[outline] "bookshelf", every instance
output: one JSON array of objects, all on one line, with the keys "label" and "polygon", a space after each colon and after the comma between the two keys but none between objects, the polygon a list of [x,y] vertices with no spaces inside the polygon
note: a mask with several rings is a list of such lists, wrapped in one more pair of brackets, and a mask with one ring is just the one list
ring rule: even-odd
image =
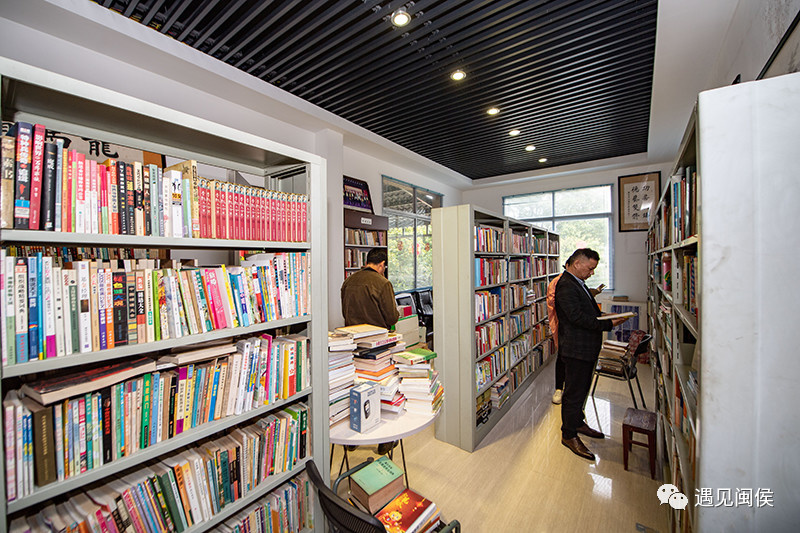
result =
[{"label": "bookshelf", "polygon": [[[792,289],[793,253],[787,243],[796,242],[800,224],[790,213],[800,196],[794,177],[800,160],[793,141],[800,133],[800,74],[792,74],[701,92],[682,141],[673,176],[694,165],[697,170],[697,206],[690,232],[675,233],[664,214],[674,203],[674,182],[666,184],[648,234],[648,314],[652,333],[660,434],[666,482],[676,484],[690,499],[686,512],[669,511],[674,531],[734,530],[771,531],[792,529],[798,515],[790,502],[800,470],[785,460],[785,443],[800,439],[797,380],[800,365],[794,355],[797,291]],[[753,504],[725,505],[719,492],[729,488],[735,500],[738,490],[753,492]],[[684,292],[692,287],[692,276],[686,272],[687,256],[695,261],[694,298]],[[766,490],[773,503],[757,505],[756,494]],[[710,490],[711,502],[700,502],[696,490]],[[663,274],[670,273],[671,285],[664,286]],[[776,427],[787,429],[777,440]]]},{"label": "bookshelf", "polygon": [[436,337],[437,364],[443,380],[445,395],[443,411],[436,424],[436,437],[471,452],[502,417],[533,381],[538,372],[552,357],[551,339],[547,323],[546,287],[552,273],[557,275],[558,255],[558,235],[526,223],[505,217],[468,205],[462,205],[432,210],[434,291],[434,320],[442,326],[442,335]]},{"label": "bookshelf", "polygon": [[361,269],[365,265],[368,252],[373,248],[382,248],[388,251],[388,217],[344,208],[344,252],[345,278]]},{"label": "bookshelf", "polygon": [[[225,239],[97,234],[9,229],[0,230],[3,251],[18,250],[22,247],[41,247],[46,255],[56,247],[124,250],[132,255],[160,249],[170,259],[189,260],[200,257],[201,263],[238,265],[240,258],[253,253],[306,254],[309,272],[322,273],[327,265],[324,226],[320,221],[326,219],[326,183],[322,177],[324,161],[317,156],[223,124],[215,123],[102,88],[0,57],[2,83],[3,121],[41,123],[51,130],[105,141],[165,155],[178,160],[196,160],[201,166],[219,168],[238,178],[237,185],[269,189],[285,195],[305,194],[308,200],[305,222],[306,234],[293,242],[248,238]],[[7,531],[10,521],[36,513],[45,504],[66,501],[75,491],[90,490],[197,445],[212,442],[304,402],[308,407],[308,453],[289,470],[269,475],[238,500],[223,507],[208,520],[194,523],[187,532],[213,531],[221,523],[258,502],[265,495],[302,472],[309,459],[327,466],[327,380],[324,372],[311,372],[307,384],[287,396],[230,416],[217,417],[161,441],[62,480],[34,488],[24,495],[7,502],[5,460],[0,467],[3,481],[0,485],[0,508],[5,519],[0,522],[0,532]],[[309,338],[308,349],[311,368],[325,368],[327,333],[326,277],[315,276],[306,311],[295,316],[261,321],[242,327],[229,327],[155,341],[13,364],[0,368],[0,395],[44,378],[79,375],[86,365],[123,363],[134,357],[163,355],[173,348],[188,347],[226,339],[237,340],[277,331],[299,333]],[[281,179],[273,175],[288,165],[302,167],[305,178]],[[4,441],[0,449],[5,458]]]}]

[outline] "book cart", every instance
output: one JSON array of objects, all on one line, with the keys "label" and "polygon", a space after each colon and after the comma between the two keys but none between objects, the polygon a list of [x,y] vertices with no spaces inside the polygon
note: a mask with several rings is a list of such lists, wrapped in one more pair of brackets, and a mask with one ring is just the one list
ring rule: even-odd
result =
[{"label": "book cart", "polygon": [[[103,88],[9,60],[0,58],[3,121],[43,124],[47,129],[96,139],[215,167],[247,177],[251,185],[279,191],[303,182],[302,189],[285,191],[308,195],[306,235],[296,241],[194,238],[2,229],[0,237],[4,251],[26,246],[75,248],[87,250],[120,249],[133,250],[134,258],[149,254],[186,260],[199,258],[200,263],[235,265],[246,253],[269,252],[306,254],[309,273],[324,273],[327,261],[324,240],[326,212],[326,188],[322,158],[261,137]],[[267,476],[241,498],[213,510],[210,517],[196,522],[185,531],[211,531],[236,514],[264,501],[265,496],[303,471],[306,463],[315,458],[320,465],[327,465],[328,434],[327,421],[327,377],[325,372],[310,372],[306,384],[289,397],[202,424],[130,454],[33,490],[7,501],[5,460],[0,488],[1,532],[16,518],[35,513],[45,505],[67,501],[76,492],[91,489],[160,460],[168,460],[188,447],[217,439],[302,402],[308,406],[307,452],[286,471]],[[89,365],[124,362],[136,357],[165,355],[171,349],[204,344],[223,339],[238,340],[264,334],[298,333],[307,337],[310,367],[325,368],[327,330],[326,279],[324,275],[313,276],[306,314],[162,340],[2,366],[0,392],[3,396],[22,384],[56,376],[75,376]],[[273,168],[284,168],[288,165],[305,165],[305,180],[294,180],[292,185],[270,177]],[[323,520],[316,519],[314,530],[321,530]]]},{"label": "book cart", "polygon": [[438,354],[437,365],[444,382],[445,394],[443,412],[436,424],[436,438],[472,452],[530,384],[540,369],[552,358],[552,343],[547,321],[546,290],[550,275],[558,272],[558,235],[526,223],[505,217],[468,205],[435,209],[431,212],[434,237],[434,319],[444,333],[436,337],[435,350]]}]

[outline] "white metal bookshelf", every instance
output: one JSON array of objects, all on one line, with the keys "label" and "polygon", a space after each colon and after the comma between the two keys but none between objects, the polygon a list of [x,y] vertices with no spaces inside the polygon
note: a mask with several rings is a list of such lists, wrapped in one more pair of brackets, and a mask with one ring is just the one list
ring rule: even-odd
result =
[{"label": "white metal bookshelf", "polygon": [[[308,336],[312,369],[327,367],[327,295],[325,228],[327,196],[323,160],[317,156],[226,125],[212,122],[113,91],[0,57],[2,83],[3,120],[40,123],[52,129],[179,158],[242,172],[255,177],[256,186],[281,187],[281,182],[270,177],[271,173],[287,164],[304,166],[306,170],[305,189],[309,202],[306,239],[302,242],[170,238],[153,236],[101,235],[45,231],[1,230],[0,237],[3,246],[18,245],[148,249],[163,248],[180,251],[217,250],[233,259],[235,250],[309,252],[309,267],[314,276],[311,281],[310,314],[238,328],[221,329],[202,334],[6,366],[0,369],[0,394],[45,372],[70,374],[82,365],[162,352],[168,349],[253,334],[290,326]],[[314,460],[327,475],[328,430],[327,425],[327,373],[311,371],[312,385],[287,399],[198,426],[146,449],[67,479],[36,488],[33,493],[10,502],[6,501],[5,462],[1,464],[0,507],[4,520],[0,521],[0,532],[6,531],[10,520],[32,511],[43,502],[60,500],[73,491],[99,483],[112,476],[126,472],[155,459],[168,457],[179,450],[221,432],[278,411],[284,407],[303,401],[309,405],[309,454],[290,471],[272,476],[243,498],[225,507],[209,521],[195,524],[188,532],[211,531],[220,523],[302,471],[307,461]],[[321,531],[323,522],[317,512],[316,529]],[[0,441],[0,456],[5,454]]]},{"label": "white metal bookshelf", "polygon": [[[534,253],[535,236],[540,236],[546,245],[552,239],[557,250],[558,235],[541,228],[468,205],[462,205],[432,210],[434,291],[434,320],[442,326],[442,334],[436,337],[437,367],[441,373],[445,394],[443,411],[436,423],[436,438],[472,452],[531,383],[539,371],[551,357],[550,338],[546,333],[546,316],[534,319],[533,307],[542,302],[546,293],[548,260],[559,255],[545,251]],[[497,290],[503,293],[504,306],[501,311],[479,319],[476,315],[476,291]],[[511,391],[503,403],[480,415],[476,412],[478,400],[504,378],[508,378]],[[502,330],[502,339],[498,344],[479,350],[476,344],[476,328],[493,324]],[[499,261],[500,277],[479,285],[476,275],[476,259]],[[491,357],[498,370],[483,383],[478,381],[476,365]],[[478,249],[475,227],[480,227],[495,237],[501,236],[502,242],[493,240],[490,249]],[[529,302],[526,295],[535,283],[541,283],[541,296]],[[520,355],[512,355],[512,345],[515,341],[528,348]],[[544,272],[536,275],[533,262],[538,258],[544,260]],[[513,335],[509,320],[518,316],[521,325]],[[526,374],[514,388],[512,374],[516,370]],[[537,326],[544,327],[541,340],[534,341],[533,333]],[[512,302],[511,289],[522,295],[522,301]],[[519,248],[513,248],[515,234]],[[519,262],[512,268],[508,265],[513,261]],[[518,273],[512,277],[511,270]]]}]

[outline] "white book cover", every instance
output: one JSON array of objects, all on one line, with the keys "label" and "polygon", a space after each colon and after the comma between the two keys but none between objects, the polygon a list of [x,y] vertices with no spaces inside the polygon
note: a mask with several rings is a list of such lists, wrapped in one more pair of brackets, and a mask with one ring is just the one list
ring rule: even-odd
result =
[{"label": "white book cover", "polygon": [[155,164],[148,164],[149,183],[146,185],[149,187],[150,197],[150,214],[151,234],[154,236],[162,235],[159,232],[159,221],[158,216],[159,210],[158,169]]},{"label": "white book cover", "polygon": [[13,290],[15,326],[15,352],[16,362],[26,362],[28,358],[28,299],[27,276],[27,264],[25,260],[21,258],[15,263],[14,270],[14,290]]},{"label": "white book cover", "polygon": [[182,176],[180,171],[174,170],[170,170],[163,173],[163,180],[169,184],[169,218],[172,231],[171,237],[179,238],[183,238],[183,215],[182,192]]},{"label": "white book cover", "polygon": [[61,357],[65,355],[65,342],[63,294],[63,279],[62,268],[58,266],[54,266],[52,270],[54,307],[55,315],[54,313],[55,326],[56,356]]},{"label": "white book cover", "polygon": [[229,391],[225,413],[225,416],[232,416],[235,412],[238,393],[238,388],[242,362],[242,354],[237,351],[232,356],[230,360],[230,368],[228,380],[229,384]]},{"label": "white book cover", "polygon": [[70,283],[75,275],[75,271],[68,269],[62,269],[62,299],[64,310],[63,318],[64,326],[65,355],[71,355],[73,352],[72,337],[72,327],[73,329],[69,291]]},{"label": "white book cover", "polygon": [[178,457],[183,473],[185,489],[188,497],[192,514],[196,522],[199,522],[203,516],[203,513],[200,507],[197,488],[192,468],[186,452],[178,456]]},{"label": "white book cover", "polygon": [[158,181],[157,185],[158,191],[158,197],[159,235],[162,236],[167,237],[172,235],[172,231],[168,215],[171,208],[171,195],[170,197],[171,186],[167,179],[166,181],[163,176],[163,170],[158,167]]},{"label": "white book cover", "polygon": [[[102,268],[96,268],[97,291],[97,312],[99,317],[98,322],[100,333],[100,349],[104,346],[108,347],[107,341],[108,337],[108,332],[106,328],[106,311],[107,307],[106,292],[106,269]],[[108,311],[113,313],[113,308]]]},{"label": "white book cover", "polygon": [[236,392],[236,401],[234,414],[238,415],[243,412],[247,391],[250,370],[252,366],[252,362],[251,358],[252,352],[252,343],[248,340],[242,340],[237,342],[237,349],[242,355],[242,363],[240,368],[238,386]]},{"label": "white book cover", "polygon": [[0,251],[0,267],[3,271],[0,275],[0,328],[2,331],[2,365],[16,364],[15,342],[14,301],[14,257],[7,257],[5,248]]},{"label": "white book cover", "polygon": [[143,171],[141,162],[137,161],[133,162],[134,192],[135,199],[134,210],[134,216],[135,234],[141,236],[145,235],[145,225],[143,203],[144,184],[143,179]]},{"label": "white book cover", "polygon": [[177,283],[177,272],[173,270],[170,270],[170,274],[166,280],[168,288],[169,286],[168,299],[168,308],[170,309],[171,317],[171,323],[175,332],[174,338],[180,338],[184,335],[181,318],[181,310],[180,306],[182,305]]},{"label": "white book cover", "polygon": [[144,270],[144,281],[145,289],[144,293],[145,301],[146,325],[146,331],[147,341],[151,342],[156,340],[155,335],[155,321],[153,294],[153,270],[149,268]]},{"label": "white book cover", "polygon": [[42,256],[42,293],[44,301],[44,323],[40,326],[41,330],[45,336],[45,354],[47,358],[56,357],[55,320],[55,309],[53,281],[53,258],[49,256]]},{"label": "white book cover", "polygon": [[87,220],[87,233],[100,234],[99,213],[99,206],[100,202],[98,201],[99,191],[97,164],[95,160],[87,161],[90,170],[89,177],[89,206]]},{"label": "white book cover", "polygon": [[79,261],[74,263],[77,267],[78,294],[79,310],[79,328],[80,352],[85,353],[92,351],[91,325],[90,306],[90,294],[91,290],[90,286],[89,269],[89,265],[88,261]]},{"label": "white book cover", "polygon": [[[107,339],[113,338],[114,334],[113,300],[113,272],[111,268],[104,268],[105,292],[106,326],[106,335]],[[106,343],[110,346],[110,342]]]},{"label": "white book cover", "polygon": [[73,230],[77,233],[86,233],[85,210],[85,205],[87,193],[86,187],[85,172],[86,165],[84,161],[78,161],[77,166],[77,176],[73,178],[75,183],[73,187]]},{"label": "white book cover", "polygon": [[189,329],[189,334],[195,335],[201,332],[201,331],[197,318],[190,289],[185,272],[176,271],[176,274],[180,290],[179,299],[182,304],[186,317],[187,325]]},{"label": "white book cover", "polygon": [[210,520],[213,515],[210,502],[208,488],[208,482],[203,461],[199,454],[193,451],[186,453],[193,471],[194,477],[198,491],[198,498],[203,516],[204,521]]},{"label": "white book cover", "polygon": [[55,452],[57,479],[62,482],[65,478],[64,451],[64,426],[62,404],[58,403],[51,407],[53,410],[54,432],[55,442]]}]

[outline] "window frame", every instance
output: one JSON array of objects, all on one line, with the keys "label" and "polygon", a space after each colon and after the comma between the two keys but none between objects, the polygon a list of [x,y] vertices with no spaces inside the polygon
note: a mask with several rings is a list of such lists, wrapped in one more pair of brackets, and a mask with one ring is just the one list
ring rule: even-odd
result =
[{"label": "window frame", "polygon": [[[550,195],[551,217],[529,218],[516,218],[519,220],[543,227],[551,228],[547,230],[555,232],[555,227],[557,222],[576,220],[589,220],[606,218],[608,223],[609,247],[609,271],[608,290],[613,291],[615,287],[615,267],[614,228],[613,224],[615,209],[614,196],[615,185],[611,183],[600,183],[602,184],[589,185],[533,192],[502,196],[502,207],[504,216],[511,216],[506,213],[506,203],[507,199],[546,194]],[[608,187],[610,208],[608,212],[603,211],[582,215],[556,215],[555,196],[557,192],[571,191],[585,189],[599,188]],[[543,226],[542,222],[551,224],[548,226]]]},{"label": "window frame", "polygon": [[[431,285],[422,286],[418,286],[419,279],[418,264],[416,252],[417,246],[418,226],[420,221],[430,226],[432,217],[417,213],[418,192],[431,194],[439,197],[439,205],[443,205],[444,194],[400,180],[384,174],[382,174],[381,188],[382,194],[383,215],[388,216],[392,215],[406,217],[412,219],[414,222],[412,234],[413,238],[414,261],[413,268],[413,287],[396,291],[397,292],[415,291],[432,287]],[[385,203],[385,196],[383,193],[387,181],[395,183],[402,186],[411,188],[412,201],[410,211],[406,211],[387,207]],[[389,236],[387,231],[387,247]]]}]

